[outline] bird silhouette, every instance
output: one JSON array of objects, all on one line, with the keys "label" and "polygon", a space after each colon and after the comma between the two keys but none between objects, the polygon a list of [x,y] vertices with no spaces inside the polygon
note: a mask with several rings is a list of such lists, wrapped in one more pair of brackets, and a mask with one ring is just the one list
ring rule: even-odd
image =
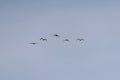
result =
[{"label": "bird silhouette", "polygon": [[69,42],[71,40],[67,39],[62,40],[65,41]]},{"label": "bird silhouette", "polygon": [[40,40],[44,41],[48,41],[47,40],[46,38],[40,38]]},{"label": "bird silhouette", "polygon": [[84,39],[83,39],[78,38],[75,40],[84,41]]},{"label": "bird silhouette", "polygon": [[43,40],[43,38],[40,38],[40,40]]},{"label": "bird silhouette", "polygon": [[54,34],[53,36],[57,37],[61,37],[57,34]]},{"label": "bird silhouette", "polygon": [[32,42],[30,43],[29,44],[35,45],[39,43]]}]

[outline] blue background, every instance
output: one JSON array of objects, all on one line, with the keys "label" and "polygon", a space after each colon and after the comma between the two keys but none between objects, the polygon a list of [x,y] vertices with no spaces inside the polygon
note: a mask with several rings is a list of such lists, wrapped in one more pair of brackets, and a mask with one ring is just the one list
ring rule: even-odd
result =
[{"label": "blue background", "polygon": [[[0,0],[0,80],[120,80],[119,73],[120,75],[120,36],[120,1],[118,0]],[[46,42],[41,42],[39,37],[44,37],[49,40]],[[82,42],[77,42],[75,39],[80,37],[86,40]],[[55,32],[61,35],[59,39],[52,36]],[[65,43],[61,40],[67,38],[71,40],[69,43]],[[29,44],[31,42],[37,42],[40,44],[34,46]]]}]

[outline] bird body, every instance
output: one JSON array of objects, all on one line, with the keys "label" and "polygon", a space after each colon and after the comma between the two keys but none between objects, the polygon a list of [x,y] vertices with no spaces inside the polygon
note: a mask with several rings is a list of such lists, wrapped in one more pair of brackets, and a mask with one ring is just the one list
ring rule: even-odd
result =
[{"label": "bird body", "polygon": [[43,38],[40,38],[40,40],[43,40]]},{"label": "bird body", "polygon": [[57,37],[61,37],[57,34],[54,34],[53,36]]},{"label": "bird body", "polygon": [[65,41],[69,42],[71,40],[67,39],[62,40]]},{"label": "bird body", "polygon": [[46,38],[40,38],[40,40],[44,41],[48,41],[47,40]]},{"label": "bird body", "polygon": [[29,44],[35,45],[39,43],[32,42],[30,43]]},{"label": "bird body", "polygon": [[75,40],[84,41],[84,39],[82,39],[78,38],[78,39]]}]

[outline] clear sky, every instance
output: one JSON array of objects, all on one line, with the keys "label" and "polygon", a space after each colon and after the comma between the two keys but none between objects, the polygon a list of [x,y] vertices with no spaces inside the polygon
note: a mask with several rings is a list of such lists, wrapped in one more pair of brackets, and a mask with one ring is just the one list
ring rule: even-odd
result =
[{"label": "clear sky", "polygon": [[[119,38],[120,32],[120,0],[0,0],[0,80],[120,80],[120,36]],[[49,40],[46,42],[41,42],[39,37],[44,37]],[[61,35],[59,39],[52,36],[55,32]],[[83,38],[86,40],[82,42],[77,42],[75,39],[77,38]],[[61,40],[67,38],[71,40],[69,43],[66,43]],[[28,44],[31,42],[38,42],[38,45],[33,45]]]}]

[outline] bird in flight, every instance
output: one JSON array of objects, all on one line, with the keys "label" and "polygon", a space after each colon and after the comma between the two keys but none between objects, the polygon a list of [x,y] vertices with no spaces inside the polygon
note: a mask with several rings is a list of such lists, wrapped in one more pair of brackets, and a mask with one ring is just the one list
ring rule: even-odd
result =
[{"label": "bird in flight", "polygon": [[62,40],[65,41],[69,42],[71,40],[67,39]]},{"label": "bird in flight", "polygon": [[35,45],[39,43],[32,42],[30,43],[29,44]]},{"label": "bird in flight", "polygon": [[46,38],[40,38],[40,40],[44,41],[48,41],[47,40]]},{"label": "bird in flight", "polygon": [[84,41],[84,39],[83,39],[78,38],[75,40]]},{"label": "bird in flight", "polygon": [[53,36],[57,37],[61,37],[57,34],[54,34]]},{"label": "bird in flight", "polygon": [[43,38],[40,38],[40,40],[43,40]]}]

